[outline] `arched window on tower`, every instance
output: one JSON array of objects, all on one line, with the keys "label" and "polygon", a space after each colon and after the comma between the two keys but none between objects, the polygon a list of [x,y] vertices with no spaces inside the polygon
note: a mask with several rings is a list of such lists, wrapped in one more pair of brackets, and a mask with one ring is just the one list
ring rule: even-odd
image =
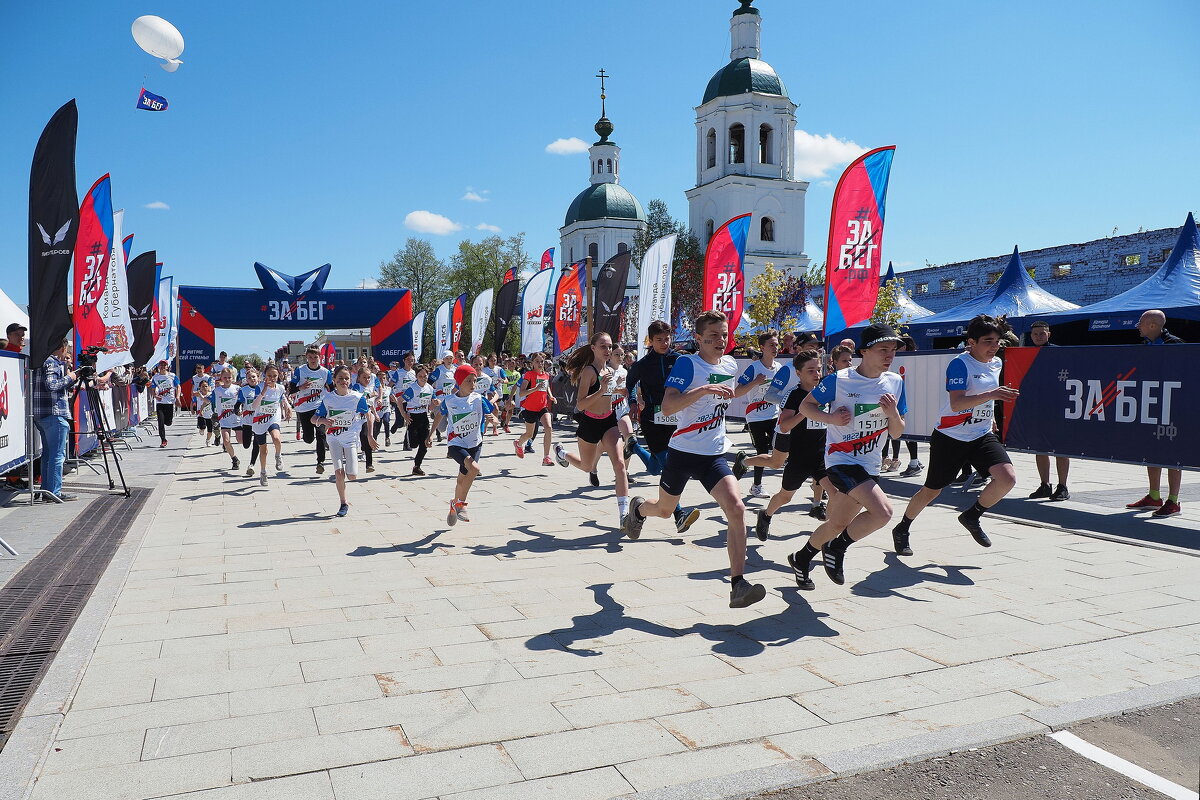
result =
[{"label": "arched window on tower", "polygon": [[773,163],[772,159],[773,139],[773,129],[768,124],[762,124],[759,129],[759,163],[764,164],[769,164]]},{"label": "arched window on tower", "polygon": [[630,249],[627,243],[622,242],[618,243],[617,250],[618,254],[626,252]]},{"label": "arched window on tower", "polygon": [[736,123],[729,128],[729,163],[734,164],[744,163],[745,159],[744,153],[745,147],[745,128],[741,123]]},{"label": "arched window on tower", "polygon": [[598,264],[599,256],[598,243],[594,243],[588,244],[588,255],[592,260],[593,265]]},{"label": "arched window on tower", "polygon": [[760,224],[760,241],[765,242],[771,242],[775,241],[775,226],[773,220],[768,217],[762,217]]},{"label": "arched window on tower", "polygon": [[614,173],[613,172],[613,166],[612,159],[607,159],[607,172],[610,174]]},{"label": "arched window on tower", "polygon": [[714,222],[711,218],[706,221],[705,230],[706,231],[705,238],[705,246],[712,239],[714,231]]},{"label": "arched window on tower", "polygon": [[591,169],[592,174],[595,174],[596,170],[596,166],[594,162],[593,164],[592,162]]},{"label": "arched window on tower", "polygon": [[714,168],[716,165],[716,136],[715,129],[710,128],[706,137],[706,168]]}]

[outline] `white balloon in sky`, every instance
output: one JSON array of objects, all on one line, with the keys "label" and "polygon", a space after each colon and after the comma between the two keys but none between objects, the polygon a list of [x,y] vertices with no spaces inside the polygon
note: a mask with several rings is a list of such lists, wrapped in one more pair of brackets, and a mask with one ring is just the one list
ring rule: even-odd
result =
[{"label": "white balloon in sky", "polygon": [[184,40],[179,31],[169,22],[157,16],[145,15],[136,19],[132,25],[132,34],[135,41],[145,52],[163,59],[166,63],[161,65],[167,72],[174,72],[182,62],[177,59],[184,49]]}]

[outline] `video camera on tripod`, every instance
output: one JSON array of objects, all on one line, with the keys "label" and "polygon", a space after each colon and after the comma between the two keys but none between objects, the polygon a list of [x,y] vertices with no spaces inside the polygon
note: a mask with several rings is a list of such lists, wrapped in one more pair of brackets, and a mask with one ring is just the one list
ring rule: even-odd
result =
[{"label": "video camera on tripod", "polygon": [[95,378],[97,371],[97,359],[99,354],[108,352],[107,348],[101,345],[94,345],[84,348],[78,355],[78,365],[76,369],[77,378],[81,381],[88,381]]}]

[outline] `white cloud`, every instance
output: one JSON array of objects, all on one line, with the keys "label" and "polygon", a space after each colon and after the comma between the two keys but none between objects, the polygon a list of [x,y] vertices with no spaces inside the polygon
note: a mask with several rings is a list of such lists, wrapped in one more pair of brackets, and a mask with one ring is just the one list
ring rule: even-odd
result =
[{"label": "white cloud", "polygon": [[557,155],[567,155],[587,152],[588,146],[584,141],[576,137],[569,138],[559,138],[549,144],[545,147],[545,152]]},{"label": "white cloud", "polygon": [[160,210],[169,210],[170,206],[166,203],[161,201],[155,201],[144,205],[143,207],[147,209]]},{"label": "white cloud", "polygon": [[502,230],[500,227],[486,223],[481,223],[475,226],[475,230],[485,231],[493,233],[498,233]]},{"label": "white cloud", "polygon": [[407,214],[404,221],[405,227],[416,232],[438,235],[446,235],[462,229],[461,225],[444,216],[425,210],[416,210]]},{"label": "white cloud", "polygon": [[795,149],[794,168],[796,176],[803,180],[812,180],[826,177],[829,170],[849,163],[868,150],[850,140],[839,139],[830,134],[822,136],[797,129],[794,135]]}]

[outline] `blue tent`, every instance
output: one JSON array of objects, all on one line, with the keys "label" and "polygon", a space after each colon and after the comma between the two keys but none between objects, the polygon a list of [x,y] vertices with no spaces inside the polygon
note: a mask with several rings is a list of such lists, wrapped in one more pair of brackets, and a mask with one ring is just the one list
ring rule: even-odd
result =
[{"label": "blue tent", "polygon": [[1027,323],[1032,321],[1031,317],[1040,317],[1056,312],[1078,309],[1078,305],[1057,297],[1042,289],[1023,266],[1018,249],[1014,247],[1013,253],[1004,271],[993,287],[982,295],[947,310],[922,319],[912,325],[911,332],[921,347],[931,347],[935,339],[960,336],[964,333],[966,323],[977,315],[984,314],[996,317],[1007,316],[1018,333],[1023,332],[1022,319]]},{"label": "blue tent", "polygon": [[1193,215],[1189,213],[1173,249],[1159,270],[1140,284],[1120,294],[1085,307],[1043,316],[1053,325],[1065,322],[1088,320],[1088,331],[1127,330],[1135,326],[1142,312],[1151,309],[1163,310],[1168,318],[1192,320],[1200,320],[1200,237]]},{"label": "blue tent", "polygon": [[793,328],[794,331],[803,333],[814,332],[819,332],[823,329],[824,319],[822,311],[814,302],[810,294],[806,300],[805,304],[801,313],[796,319]]}]

